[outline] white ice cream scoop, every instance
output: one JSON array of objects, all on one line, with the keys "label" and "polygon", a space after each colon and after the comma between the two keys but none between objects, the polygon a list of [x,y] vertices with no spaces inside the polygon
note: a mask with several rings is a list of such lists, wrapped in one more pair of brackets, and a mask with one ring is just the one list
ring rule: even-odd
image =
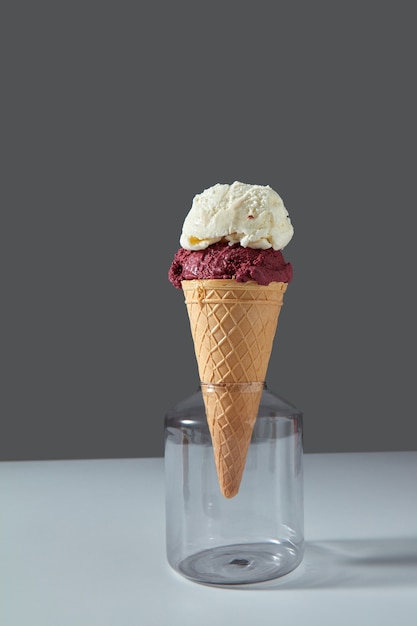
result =
[{"label": "white ice cream scoop", "polygon": [[224,184],[217,184],[205,190],[194,197],[192,206],[184,222],[180,242],[181,247],[191,250],[201,250],[221,240],[228,241],[231,245],[238,243],[244,247],[281,250],[288,244],[292,237],[294,232],[288,213],[280,196],[270,186],[252,185],[235,181],[232,185]]}]

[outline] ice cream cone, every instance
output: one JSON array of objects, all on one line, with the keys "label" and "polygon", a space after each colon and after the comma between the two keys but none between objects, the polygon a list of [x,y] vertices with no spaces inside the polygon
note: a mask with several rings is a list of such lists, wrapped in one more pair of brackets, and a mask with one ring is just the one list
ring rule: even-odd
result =
[{"label": "ice cream cone", "polygon": [[225,497],[230,498],[237,494],[240,486],[253,429],[256,419],[280,312],[287,283],[275,282],[264,287],[253,281],[238,283],[233,279],[223,280],[183,280],[182,284],[192,333],[208,423],[211,435],[220,489]]}]

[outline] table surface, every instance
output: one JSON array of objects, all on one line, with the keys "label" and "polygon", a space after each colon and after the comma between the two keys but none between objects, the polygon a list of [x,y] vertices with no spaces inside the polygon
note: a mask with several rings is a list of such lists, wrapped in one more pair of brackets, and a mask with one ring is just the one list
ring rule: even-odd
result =
[{"label": "table surface", "polygon": [[221,588],[202,585],[187,580],[172,570],[165,558],[164,473],[162,459],[144,459],[14,462],[0,462],[0,626],[168,626],[172,624],[185,626],[277,624],[350,626],[354,625],[405,626],[417,625],[417,452],[305,454],[305,529],[306,547],[304,561],[295,571],[280,579],[250,586]]}]

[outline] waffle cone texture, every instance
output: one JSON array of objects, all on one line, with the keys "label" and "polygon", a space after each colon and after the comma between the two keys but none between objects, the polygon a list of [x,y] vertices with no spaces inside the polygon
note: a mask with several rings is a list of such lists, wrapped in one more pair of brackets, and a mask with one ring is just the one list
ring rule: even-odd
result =
[{"label": "waffle cone texture", "polygon": [[232,498],[238,493],[262,394],[273,343],[287,283],[275,282],[264,287],[253,281],[238,283],[233,279],[223,280],[182,280],[182,287],[188,312],[208,424],[211,436],[220,490],[225,497]]}]

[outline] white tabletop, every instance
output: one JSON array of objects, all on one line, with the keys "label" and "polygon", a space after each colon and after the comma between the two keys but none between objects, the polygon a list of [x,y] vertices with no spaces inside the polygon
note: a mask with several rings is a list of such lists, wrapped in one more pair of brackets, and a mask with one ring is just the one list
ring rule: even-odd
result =
[{"label": "white tabletop", "polygon": [[163,459],[17,462],[0,462],[0,626],[171,626],[273,625],[368,626],[415,626],[417,622],[417,452],[305,455],[305,524],[306,550],[303,562],[296,571],[278,580],[242,588],[220,588],[201,585],[181,577],[170,568],[165,557],[165,537]]}]

